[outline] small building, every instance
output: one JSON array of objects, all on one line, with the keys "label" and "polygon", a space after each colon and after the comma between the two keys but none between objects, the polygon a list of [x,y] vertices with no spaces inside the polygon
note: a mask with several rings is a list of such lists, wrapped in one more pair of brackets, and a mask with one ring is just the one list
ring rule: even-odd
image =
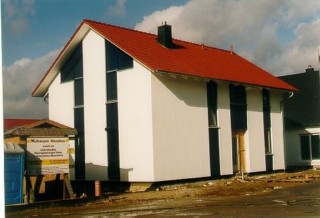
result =
[{"label": "small building", "polygon": [[289,98],[284,101],[285,121],[286,158],[288,167],[301,166],[316,167],[320,166],[320,72],[309,66],[304,73],[282,76],[279,78],[296,87],[299,91]]},{"label": "small building", "polygon": [[74,162],[75,158],[74,149],[75,141],[77,134],[77,130],[48,119],[37,120],[21,119],[4,119],[4,140],[5,144],[17,145],[23,149],[25,160],[23,163],[23,167],[25,170],[23,182],[21,189],[23,193],[25,203],[34,202],[35,200],[50,199],[56,199],[63,195],[61,187],[57,187],[57,180],[61,185],[65,174],[72,177],[74,176]]},{"label": "small building", "polygon": [[142,32],[88,20],[84,20],[77,29],[33,91],[33,97],[44,97],[49,106],[49,118],[77,129],[79,136],[76,145],[75,180],[86,180],[148,182],[229,175],[240,172],[249,173],[279,170],[285,169],[283,128],[283,112],[281,106],[283,92],[294,92],[295,88],[241,57],[232,50],[214,48],[204,45],[173,39],[171,26],[166,24],[159,27],[157,35]]}]

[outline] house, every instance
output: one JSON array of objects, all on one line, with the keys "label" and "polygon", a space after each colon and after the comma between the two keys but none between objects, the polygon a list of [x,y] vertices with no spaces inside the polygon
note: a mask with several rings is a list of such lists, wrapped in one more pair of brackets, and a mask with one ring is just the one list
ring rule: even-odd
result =
[{"label": "house", "polygon": [[304,73],[282,76],[280,78],[288,83],[292,84],[299,89],[299,92],[295,93],[292,97],[285,100],[284,105],[285,122],[286,158],[288,167],[303,166],[315,167],[320,166],[320,87],[320,73],[310,66],[309,66]]},{"label": "house", "polygon": [[112,180],[136,182],[149,182],[228,175],[240,172],[249,173],[285,169],[282,109],[283,92],[295,91],[293,87],[239,56],[232,50],[228,51],[207,46],[173,39],[171,26],[166,24],[159,27],[157,35],[142,32],[84,19],[80,25],[33,91],[33,97],[44,97],[49,103],[49,118],[78,130],[78,140],[76,140],[75,180]]}]

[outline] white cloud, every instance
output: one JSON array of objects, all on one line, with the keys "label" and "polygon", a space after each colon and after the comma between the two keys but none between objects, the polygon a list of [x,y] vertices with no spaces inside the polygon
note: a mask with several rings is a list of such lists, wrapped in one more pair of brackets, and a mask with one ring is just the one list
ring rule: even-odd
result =
[{"label": "white cloud", "polygon": [[315,54],[320,43],[319,28],[317,19],[320,19],[320,1],[316,0],[301,1],[299,0],[288,1],[266,0],[259,1],[245,0],[230,0],[226,1],[214,0],[190,0],[185,6],[173,6],[161,11],[157,11],[145,17],[142,22],[137,24],[135,29],[155,33],[158,26],[164,21],[171,25],[173,29],[173,37],[198,43],[204,43],[211,46],[220,48],[229,49],[232,44],[236,52],[267,70],[275,75],[280,75],[285,74],[302,72],[308,64],[316,65],[317,55]]},{"label": "white cloud", "polygon": [[318,48],[320,45],[320,17],[318,19],[310,23],[302,23],[297,26],[294,31],[296,38],[291,42],[283,53],[280,62],[286,64],[286,73],[296,73],[303,72],[309,64],[315,68],[319,68],[318,57]]},{"label": "white cloud", "polygon": [[3,14],[2,16],[3,20],[3,24],[8,31],[14,36],[19,36],[28,31],[29,27],[29,17],[34,15],[36,12],[34,6],[34,0],[4,0],[2,1],[3,7]]},{"label": "white cloud", "polygon": [[55,50],[42,57],[33,60],[26,58],[17,61],[13,64],[7,67],[3,67],[3,94],[4,118],[44,118],[48,117],[47,104],[43,102],[43,98],[36,98],[31,96],[33,90],[51,64],[58,53],[58,50]]},{"label": "white cloud", "polygon": [[126,5],[126,0],[117,0],[115,4],[116,5],[110,6],[107,8],[107,16],[110,17],[124,17],[126,14],[126,10],[125,3]]}]

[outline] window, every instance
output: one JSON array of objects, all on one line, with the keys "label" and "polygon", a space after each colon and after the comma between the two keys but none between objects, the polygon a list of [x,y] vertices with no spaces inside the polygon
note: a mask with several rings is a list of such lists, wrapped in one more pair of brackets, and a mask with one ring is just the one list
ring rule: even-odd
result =
[{"label": "window", "polygon": [[320,159],[320,135],[301,135],[300,137],[301,155],[301,160],[311,160]]},{"label": "window", "polygon": [[208,113],[209,127],[217,127],[217,87],[216,83],[211,81],[207,83],[207,97],[208,109]]},{"label": "window", "polygon": [[115,71],[110,71],[112,72],[107,72],[106,80],[107,88],[107,101],[117,100],[117,72]]},{"label": "window", "polygon": [[265,148],[265,152],[266,154],[270,154],[272,153],[271,136],[271,116],[270,111],[271,113],[270,100],[270,94],[269,90],[263,89],[262,92],[263,110],[264,131]]},{"label": "window", "polygon": [[128,55],[112,44],[110,42],[106,41],[106,59],[107,71],[115,70],[119,70],[131,68],[133,67],[133,59]]},{"label": "window", "polygon": [[84,102],[83,83],[83,78],[79,79],[74,80],[74,105],[77,106],[83,106]]},{"label": "window", "polygon": [[311,146],[312,154],[312,159],[320,159],[320,144],[319,135],[312,135],[311,138],[311,142],[312,148]]},{"label": "window", "polygon": [[117,90],[117,71],[107,71],[106,76],[106,98],[107,96],[106,103],[106,123],[107,127],[106,129],[107,133],[108,151],[108,175],[110,180],[120,180],[120,171],[119,146],[119,142],[118,119],[118,113]]},{"label": "window", "polygon": [[77,48],[76,48],[60,70],[61,78],[61,82],[65,82],[74,81],[74,126],[78,132],[77,139],[75,142],[75,175],[76,179],[85,179],[85,134],[84,129],[85,131],[84,122],[84,99],[83,76],[83,70],[82,47],[81,42]]},{"label": "window", "polygon": [[237,86],[230,84],[229,89],[231,113],[231,121],[232,129],[235,130],[243,130],[247,129],[247,113],[246,94],[245,87],[241,86]]},{"label": "window", "polygon": [[76,78],[81,78],[83,74],[83,70],[82,51],[82,44],[80,44],[75,50],[66,62],[61,69],[61,82],[66,82],[74,80]]}]

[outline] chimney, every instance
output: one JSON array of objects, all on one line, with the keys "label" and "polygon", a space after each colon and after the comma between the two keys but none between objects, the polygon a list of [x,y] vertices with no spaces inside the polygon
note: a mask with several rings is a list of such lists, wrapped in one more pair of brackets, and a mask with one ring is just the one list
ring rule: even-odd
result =
[{"label": "chimney", "polygon": [[173,46],[172,39],[172,35],[171,26],[166,24],[166,21],[165,23],[158,27],[158,34],[157,41],[162,45],[167,48],[172,48]]},{"label": "chimney", "polygon": [[306,68],[306,73],[314,72],[314,68],[310,65],[309,64],[307,70]]}]

